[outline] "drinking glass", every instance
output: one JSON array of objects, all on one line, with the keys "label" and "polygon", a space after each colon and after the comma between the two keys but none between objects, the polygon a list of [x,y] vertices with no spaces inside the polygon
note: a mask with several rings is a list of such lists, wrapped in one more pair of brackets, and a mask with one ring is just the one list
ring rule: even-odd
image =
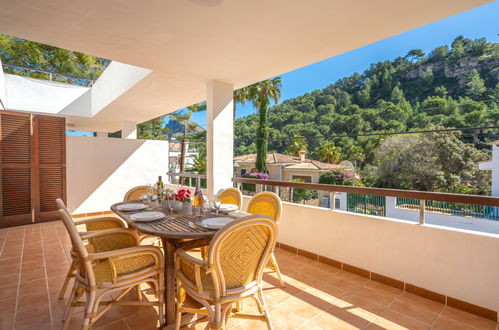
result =
[{"label": "drinking glass", "polygon": [[219,213],[219,211],[221,206],[221,202],[217,200],[215,200],[214,202],[213,200],[214,209],[215,207],[216,215],[220,214]]},{"label": "drinking glass", "polygon": [[172,199],[168,196],[166,199],[167,205],[171,215],[172,213],[173,215],[173,208],[174,200]]},{"label": "drinking glass", "polygon": [[153,187],[149,184],[148,183],[146,190],[147,197],[149,205],[150,206],[151,206],[153,195]]}]

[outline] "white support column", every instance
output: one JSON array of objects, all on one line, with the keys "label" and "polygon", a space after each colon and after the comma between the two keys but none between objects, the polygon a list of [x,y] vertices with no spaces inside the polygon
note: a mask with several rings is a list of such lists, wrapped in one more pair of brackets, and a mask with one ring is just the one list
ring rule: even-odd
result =
[{"label": "white support column", "polygon": [[135,122],[127,121],[123,121],[122,124],[122,138],[125,139],[137,139],[137,123]]},{"label": "white support column", "polygon": [[233,163],[233,136],[234,132],[233,123],[233,85],[218,81],[210,81],[207,85],[207,185],[208,197],[211,198],[221,189],[232,187]]}]

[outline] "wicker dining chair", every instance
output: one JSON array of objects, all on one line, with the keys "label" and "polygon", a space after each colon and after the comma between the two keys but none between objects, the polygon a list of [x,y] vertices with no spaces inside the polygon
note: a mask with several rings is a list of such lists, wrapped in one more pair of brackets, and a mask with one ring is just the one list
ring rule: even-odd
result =
[{"label": "wicker dining chair", "polygon": [[[280,197],[276,194],[272,192],[261,192],[253,196],[248,205],[247,212],[251,214],[261,214],[266,215],[271,217],[279,224],[282,212],[282,203]],[[270,258],[270,265],[271,266],[267,267],[275,272],[282,287],[286,286],[279,268],[274,252],[272,251]]]},{"label": "wicker dining chair", "polygon": [[238,210],[242,210],[243,200],[243,196],[240,190],[236,188],[231,187],[231,188],[224,189],[218,196],[219,201],[223,204],[233,204],[238,206]]},{"label": "wicker dining chair", "polygon": [[[104,252],[88,252],[84,244],[83,239],[93,239],[103,236],[103,231],[93,232],[84,237],[79,234],[74,223],[68,214],[61,209],[59,214],[69,234],[77,260],[78,267],[75,279],[75,286],[64,317],[64,324],[63,329],[67,329],[71,320],[71,315],[74,307],[84,306],[84,318],[81,329],[87,329],[113,306],[122,305],[158,305],[159,323],[163,324],[164,261],[161,250],[153,246],[140,245],[138,236],[131,231],[126,231],[129,240],[119,239],[125,246],[121,249]],[[158,300],[154,302],[146,301],[122,301],[123,296],[142,283],[149,283],[153,289]],[[85,302],[79,302],[84,292],[86,295]],[[109,236],[103,237],[103,242],[108,240]],[[103,302],[104,297],[112,299]],[[102,310],[98,312],[100,306],[105,306]],[[123,243],[128,240],[128,244]]]},{"label": "wicker dining chair", "polygon": [[[126,193],[124,198],[124,202],[126,202],[134,200],[140,200],[143,196],[147,194],[147,187],[149,187],[144,185],[142,186],[137,186],[132,188]],[[157,195],[157,190],[153,186],[153,195]]]},{"label": "wicker dining chair", "polygon": [[[147,194],[147,186],[143,185],[145,186],[137,186],[132,188],[126,193],[124,198],[124,202],[127,202],[135,200],[140,200],[143,196]],[[150,235],[140,232],[138,232],[140,239],[141,242],[145,240],[150,238],[154,239],[158,246],[161,246],[161,241],[158,237]],[[153,186],[153,195],[157,195],[157,190]]]},{"label": "wicker dining chair", "polygon": [[[180,328],[182,313],[196,313],[210,316],[210,324],[212,328],[223,329],[229,317],[264,320],[267,324],[268,328],[273,329],[265,302],[262,289],[262,275],[276,242],[277,226],[272,218],[262,215],[251,215],[231,222],[219,230],[212,240],[209,246],[207,260],[199,259],[180,249],[175,252],[175,269],[177,289],[176,294],[177,302],[176,329]],[[255,299],[260,314],[246,314],[233,311],[233,305],[248,298]],[[186,295],[201,304],[204,308],[195,308],[186,303]]]},{"label": "wicker dining chair", "polygon": [[[74,221],[75,226],[85,226],[86,232],[79,232],[81,236],[93,231],[106,230],[116,228],[126,228],[124,222],[119,219],[115,217],[109,216],[102,216],[89,219],[81,220]],[[75,257],[74,256],[69,269],[58,297],[58,299],[63,299],[70,281],[75,275],[77,266]],[[56,199],[56,203],[59,209],[61,209],[71,217],[70,213],[62,199]],[[86,247],[89,252],[94,252],[95,248],[93,243],[89,242]],[[120,246],[119,241],[116,245],[116,249]],[[118,239],[116,235],[113,241],[115,241]],[[105,245],[110,246],[109,242]],[[113,248],[112,244],[109,248]]]}]

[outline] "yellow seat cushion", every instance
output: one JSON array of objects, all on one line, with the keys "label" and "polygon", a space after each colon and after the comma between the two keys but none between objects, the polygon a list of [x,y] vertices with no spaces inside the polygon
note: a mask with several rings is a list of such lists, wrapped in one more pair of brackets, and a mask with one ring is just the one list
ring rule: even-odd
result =
[{"label": "yellow seat cushion", "polygon": [[[153,257],[149,255],[141,255],[139,256],[131,257],[114,261],[116,268],[118,276],[122,276],[134,273],[154,265],[155,261]],[[94,265],[93,268],[97,284],[109,282],[113,282],[113,277],[112,272],[111,265],[107,260]]]}]

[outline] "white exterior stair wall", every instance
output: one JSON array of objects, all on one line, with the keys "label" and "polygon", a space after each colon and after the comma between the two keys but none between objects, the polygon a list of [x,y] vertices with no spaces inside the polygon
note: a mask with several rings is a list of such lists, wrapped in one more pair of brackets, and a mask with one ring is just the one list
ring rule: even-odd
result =
[{"label": "white exterior stair wall", "polygon": [[8,110],[25,111],[58,115],[82,117],[93,117],[113,101],[123,94],[148,75],[152,71],[147,69],[112,61],[97,80],[92,87],[87,87],[38,79],[12,74],[0,74],[0,97]]},{"label": "white exterior stair wall", "polygon": [[97,137],[67,136],[66,140],[67,146],[67,185],[68,207],[72,213],[78,214],[105,211],[109,210],[111,205],[123,200],[125,193],[131,188],[135,186],[155,183],[159,175],[165,176],[168,169],[168,141],[162,141]]}]

